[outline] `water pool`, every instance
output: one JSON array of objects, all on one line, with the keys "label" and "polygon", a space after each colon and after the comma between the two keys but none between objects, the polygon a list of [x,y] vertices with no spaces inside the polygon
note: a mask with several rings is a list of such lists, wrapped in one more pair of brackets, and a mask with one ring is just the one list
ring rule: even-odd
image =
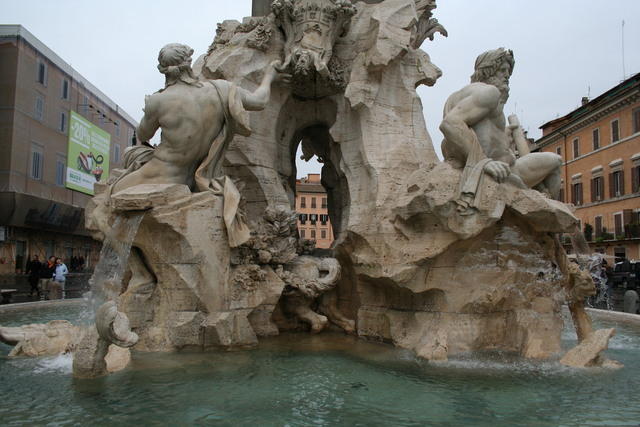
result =
[{"label": "water pool", "polygon": [[[43,424],[62,425],[90,424],[199,425],[323,426],[329,425],[396,426],[425,425],[521,425],[544,426],[573,425],[637,425],[640,421],[640,326],[601,320],[597,327],[617,327],[618,335],[613,338],[607,356],[626,364],[620,371],[578,371],[565,368],[554,362],[528,362],[506,354],[492,353],[467,355],[437,364],[419,361],[409,352],[339,334],[326,333],[316,336],[289,334],[264,340],[257,349],[243,352],[134,354],[132,363],[126,370],[98,380],[76,380],[71,377],[71,359],[67,356],[32,359],[8,359],[10,347],[0,344],[0,419],[3,425]],[[82,316],[83,306],[77,305],[0,312],[0,324],[11,325],[62,318],[74,321]],[[564,346],[575,345],[575,335],[568,327],[563,335]]]}]

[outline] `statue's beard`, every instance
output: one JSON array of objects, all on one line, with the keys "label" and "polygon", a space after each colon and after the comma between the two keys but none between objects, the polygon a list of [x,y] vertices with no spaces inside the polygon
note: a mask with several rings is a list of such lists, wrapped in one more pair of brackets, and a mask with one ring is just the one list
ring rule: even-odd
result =
[{"label": "statue's beard", "polygon": [[508,99],[509,95],[509,85],[508,81],[505,81],[494,76],[492,76],[485,82],[498,88],[501,94],[501,102],[505,104]]}]

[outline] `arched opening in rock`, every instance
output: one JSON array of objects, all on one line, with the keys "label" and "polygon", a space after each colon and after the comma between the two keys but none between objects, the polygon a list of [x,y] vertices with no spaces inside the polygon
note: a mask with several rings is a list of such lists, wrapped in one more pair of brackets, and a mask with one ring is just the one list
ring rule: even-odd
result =
[{"label": "arched opening in rock", "polygon": [[336,144],[331,137],[327,126],[322,124],[309,126],[295,133],[291,146],[292,174],[291,178],[296,179],[290,186],[294,189],[293,208],[298,214],[298,228],[301,238],[315,241],[315,247],[319,249],[329,249],[337,238],[341,228],[344,209],[348,202],[348,195],[345,177],[340,177],[334,163],[339,156]]}]

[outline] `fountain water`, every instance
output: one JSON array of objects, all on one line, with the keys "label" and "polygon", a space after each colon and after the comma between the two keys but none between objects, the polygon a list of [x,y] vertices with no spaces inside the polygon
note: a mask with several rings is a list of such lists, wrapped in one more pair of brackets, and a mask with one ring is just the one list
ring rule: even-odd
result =
[{"label": "fountain water", "polygon": [[144,215],[145,211],[133,211],[126,214],[118,215],[115,220],[110,233],[105,236],[98,263],[90,280],[92,294],[91,299],[94,312],[103,304],[108,301],[113,300],[120,295],[122,287],[122,281],[127,265],[132,245]]}]

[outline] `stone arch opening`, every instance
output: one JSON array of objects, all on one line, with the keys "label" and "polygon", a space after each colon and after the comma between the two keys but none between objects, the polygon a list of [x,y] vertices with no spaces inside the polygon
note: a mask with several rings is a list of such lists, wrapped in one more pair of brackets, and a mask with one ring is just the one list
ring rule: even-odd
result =
[{"label": "stone arch opening", "polygon": [[331,98],[325,98],[318,100],[305,100],[296,98],[292,96],[283,104],[276,128],[280,148],[279,159],[279,174],[285,185],[291,209],[297,211],[296,200],[296,180],[297,176],[296,153],[301,143],[305,154],[310,158],[314,155],[322,160],[321,179],[321,184],[327,192],[327,209],[334,239],[334,243],[340,240],[341,232],[347,224],[349,213],[350,199],[348,183],[344,173],[341,169],[342,161],[342,154],[340,145],[332,138],[330,130],[336,119],[337,106]]},{"label": "stone arch opening", "polygon": [[[334,242],[338,239],[343,221],[343,213],[348,212],[348,201],[349,197],[345,178],[341,176],[332,159],[331,152],[336,150],[336,144],[331,137],[327,126],[320,124],[307,127],[294,134],[291,157],[293,173],[289,179],[294,178],[290,186],[295,191],[293,208],[299,213],[299,229],[301,237],[307,239],[315,239],[317,243],[316,248],[329,248],[327,238],[331,236]],[[308,161],[315,156],[322,166],[318,176],[309,175],[306,179],[295,179],[298,175],[296,162],[300,151],[302,152],[302,161]]]}]

